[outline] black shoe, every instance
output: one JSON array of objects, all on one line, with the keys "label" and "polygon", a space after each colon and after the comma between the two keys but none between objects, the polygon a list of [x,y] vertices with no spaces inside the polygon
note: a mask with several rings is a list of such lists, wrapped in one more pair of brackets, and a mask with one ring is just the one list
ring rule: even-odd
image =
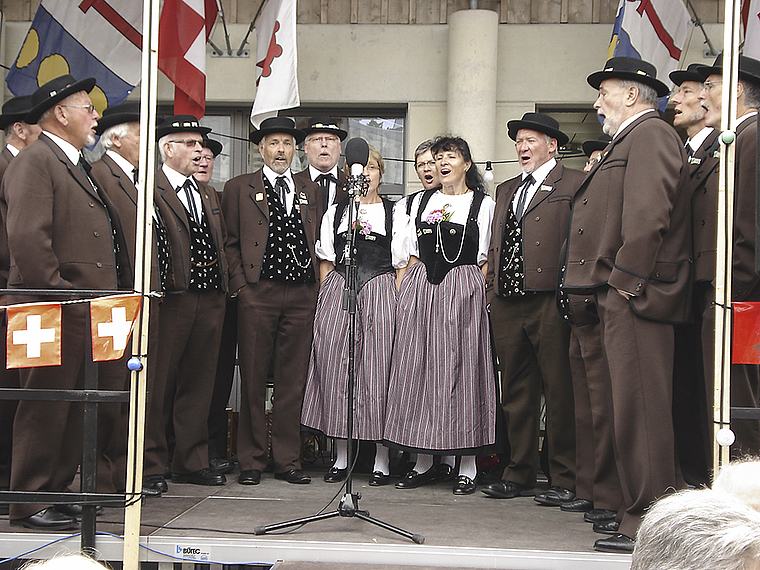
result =
[{"label": "black shoe", "polygon": [[235,466],[233,461],[228,459],[221,459],[213,458],[209,460],[209,468],[213,473],[221,475],[229,474],[234,470]]},{"label": "black shoe", "polygon": [[250,470],[245,470],[241,472],[238,478],[238,483],[242,485],[256,485],[260,483],[261,471],[257,469]]},{"label": "black shoe", "polygon": [[489,497],[500,499],[507,499],[521,497],[535,496],[537,492],[535,488],[518,484],[511,481],[503,481],[503,480],[496,483],[493,483],[482,488],[481,491]]},{"label": "black shoe", "polygon": [[387,475],[382,473],[381,471],[376,471],[369,477],[369,486],[384,486],[390,484],[390,474]]},{"label": "black shoe", "polygon": [[280,480],[284,480],[289,483],[296,484],[307,484],[311,482],[311,478],[307,475],[300,469],[293,469],[283,473],[275,473],[275,478]]},{"label": "black shoe", "polygon": [[214,486],[223,485],[226,483],[226,479],[224,475],[219,474],[212,472],[208,467],[195,472],[186,474],[174,473],[172,475],[172,482],[177,483],[185,483],[208,486]]},{"label": "black shoe", "polygon": [[433,466],[425,472],[421,474],[413,469],[407,472],[398,483],[394,486],[399,489],[412,489],[417,488],[423,485],[431,483],[435,481],[437,473],[435,466]]},{"label": "black shoe", "polygon": [[456,476],[455,476],[453,468],[449,465],[444,463],[440,463],[436,468],[436,482],[448,482],[454,480]]},{"label": "black shoe", "polygon": [[589,511],[584,514],[584,521],[591,523],[599,522],[602,521],[615,520],[617,513],[618,512],[610,510],[602,509],[594,509]]},{"label": "black shoe", "polygon": [[593,523],[593,531],[597,533],[604,534],[609,534],[613,535],[618,533],[619,529],[619,523],[615,520],[610,520],[606,521],[601,521]]},{"label": "black shoe", "polygon": [[143,478],[143,485],[142,494],[148,496],[159,496],[163,493],[168,491],[168,486],[164,476],[160,474],[148,475]]},{"label": "black shoe", "polygon": [[567,502],[573,501],[576,497],[574,492],[565,488],[557,486],[552,486],[551,488],[535,495],[534,500],[537,503],[543,506],[559,506]]},{"label": "black shoe", "polygon": [[453,488],[453,495],[466,495],[473,494],[476,489],[476,485],[474,481],[468,477],[460,475],[457,480]]},{"label": "black shoe", "polygon": [[567,512],[590,512],[593,508],[593,502],[587,499],[576,498],[576,499],[566,502],[560,504],[560,510]]},{"label": "black shoe", "polygon": [[343,481],[347,475],[347,469],[340,469],[333,467],[323,476],[325,482],[330,483],[334,483]]},{"label": "black shoe", "polygon": [[30,516],[19,519],[14,519],[10,521],[10,526],[19,526],[35,530],[65,530],[78,528],[78,523],[76,519],[61,513],[51,506]]},{"label": "black shoe", "polygon": [[[55,505],[53,508],[62,514],[72,517],[81,517],[83,513],[83,509],[82,505],[78,504],[68,504],[64,505]],[[100,506],[96,506],[96,514],[97,516],[101,515],[104,511],[104,507]]]},{"label": "black shoe", "polygon": [[634,551],[635,541],[631,538],[622,534],[616,534],[610,537],[599,539],[594,543],[594,550],[602,552],[615,553],[630,553]]}]

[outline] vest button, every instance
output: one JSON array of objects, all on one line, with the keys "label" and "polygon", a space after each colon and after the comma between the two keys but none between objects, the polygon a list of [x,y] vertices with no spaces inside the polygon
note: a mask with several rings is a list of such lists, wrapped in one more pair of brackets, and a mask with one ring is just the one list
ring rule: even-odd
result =
[{"label": "vest button", "polygon": [[542,268],[538,267],[536,271],[538,272],[536,273],[542,273]]},{"label": "vest button", "polygon": [[262,221],[260,219],[258,222],[258,225],[262,225]]},{"label": "vest button", "polygon": [[540,241],[536,241],[535,244],[536,246],[540,246]]},{"label": "vest button", "polygon": [[92,207],[90,208],[94,207],[94,203],[92,202],[88,202],[89,207]]},{"label": "vest button", "polygon": [[536,222],[540,221],[540,216],[536,216],[535,219],[535,221],[538,221]]},{"label": "vest button", "polygon": [[581,259],[579,262],[580,265],[584,265],[585,263],[585,259]]},{"label": "vest button", "polygon": [[96,265],[99,269],[100,268],[102,267],[102,263],[98,262],[97,261]]},{"label": "vest button", "polygon": [[453,228],[450,229],[450,234],[453,235],[457,234],[456,233],[456,230]]},{"label": "vest button", "polygon": [[99,232],[95,231],[94,230],[93,234],[95,237],[99,237]]},{"label": "vest button", "polygon": [[578,233],[580,235],[584,234],[583,233],[583,229],[581,228],[579,228]]}]

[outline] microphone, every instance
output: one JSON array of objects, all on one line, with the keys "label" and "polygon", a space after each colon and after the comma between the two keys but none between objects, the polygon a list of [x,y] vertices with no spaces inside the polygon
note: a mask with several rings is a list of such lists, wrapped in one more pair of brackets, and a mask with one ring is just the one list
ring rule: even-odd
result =
[{"label": "microphone", "polygon": [[362,193],[364,184],[363,169],[367,165],[369,158],[369,146],[365,139],[358,137],[348,141],[345,152],[346,163],[350,166],[350,174],[348,188],[348,194],[353,197],[358,193]]}]

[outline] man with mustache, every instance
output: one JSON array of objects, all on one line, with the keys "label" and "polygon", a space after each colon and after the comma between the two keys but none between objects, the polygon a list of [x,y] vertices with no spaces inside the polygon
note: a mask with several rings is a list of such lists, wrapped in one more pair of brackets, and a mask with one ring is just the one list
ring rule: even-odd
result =
[{"label": "man with mustache", "polygon": [[[760,61],[744,56],[739,56],[739,76],[735,105],[737,120],[736,128],[733,244],[731,301],[760,301],[760,277],[755,271],[755,235],[757,136],[757,115],[760,104]],[[705,122],[716,129],[720,128],[722,105],[722,53],[717,58],[712,66],[702,66],[697,69],[704,81],[699,97],[707,112]],[[731,368],[731,406],[756,408],[760,407],[760,370],[757,365],[733,364]],[[748,454],[755,455],[760,454],[760,420],[731,420],[731,427],[737,438],[731,450],[732,458]]]},{"label": "man with mustache", "polygon": [[677,133],[657,113],[658,97],[668,94],[669,88],[656,78],[656,66],[636,58],[616,57],[608,60],[603,69],[590,75],[586,81],[600,93],[593,107],[604,121],[603,132],[613,137],[601,160],[590,171],[574,195],[563,284],[570,293],[594,292],[600,322],[603,353],[608,365],[611,390],[611,423],[614,431],[615,455],[624,500],[616,519],[620,526],[615,535],[595,541],[594,549],[609,552],[631,552],[640,518],[651,503],[669,489],[685,486],[676,459],[672,413],[674,325],[688,320],[691,254],[689,239],[690,217],[686,155]]},{"label": "man with mustache", "polygon": [[232,178],[224,187],[222,204],[228,233],[226,245],[230,263],[230,287],[238,302],[238,337],[242,395],[238,436],[239,484],[258,485],[268,461],[268,448],[265,403],[267,376],[271,360],[274,372],[274,400],[271,425],[271,447],[276,478],[295,484],[308,484],[312,479],[301,470],[300,451],[300,416],[309,360],[317,295],[315,244],[322,212],[318,202],[318,185],[301,177],[295,180],[290,169],[296,145],[304,139],[303,131],[296,129],[294,121],[285,117],[273,117],[262,121],[260,129],[250,133],[249,140],[257,145],[265,165],[257,172]]},{"label": "man with mustache", "polygon": [[[87,94],[96,86],[94,77],[77,81],[69,74],[49,81],[32,94],[32,107],[23,122],[40,125],[42,134],[10,163],[3,178],[3,217],[5,221],[11,258],[8,286],[15,289],[94,289],[111,290],[132,287],[132,273],[118,211],[88,172],[89,168],[81,154],[82,149],[93,142],[99,116]],[[82,404],[70,402],[22,401],[18,405],[14,423],[10,489],[21,491],[67,491],[75,476],[82,457]],[[61,366],[22,368],[19,380],[23,389],[75,389],[84,387],[85,359],[92,359],[87,353],[89,308],[87,302],[62,305]],[[72,529],[77,526],[75,505],[11,504],[10,525],[42,530]],[[104,366],[98,365],[102,385],[109,385]],[[40,299],[28,296],[16,296],[13,301],[23,303]]]}]

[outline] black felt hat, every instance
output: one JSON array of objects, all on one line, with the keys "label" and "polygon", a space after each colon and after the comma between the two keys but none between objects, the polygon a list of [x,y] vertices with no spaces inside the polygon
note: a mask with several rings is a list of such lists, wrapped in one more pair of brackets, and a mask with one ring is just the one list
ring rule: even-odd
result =
[{"label": "black felt hat", "polygon": [[302,129],[306,136],[315,132],[326,132],[335,134],[342,142],[347,136],[348,132],[339,128],[335,119],[325,116],[319,116],[317,117],[313,117],[309,119],[307,128]]},{"label": "black felt hat", "polygon": [[669,77],[674,84],[679,86],[686,81],[691,81],[701,83],[705,80],[697,70],[703,65],[697,63],[693,63],[688,66],[686,70],[677,70],[670,73]]},{"label": "black felt hat", "polygon": [[517,132],[521,129],[529,129],[543,133],[557,140],[559,146],[563,146],[569,141],[569,137],[559,129],[559,123],[553,118],[547,115],[539,113],[530,112],[524,114],[521,120],[512,120],[507,123],[508,135],[512,140],[516,140]]},{"label": "black felt hat", "polygon": [[204,137],[203,146],[208,149],[212,151],[215,158],[221,153],[223,149],[223,144],[214,139]]},{"label": "black felt hat", "polygon": [[603,134],[597,139],[588,140],[583,142],[582,147],[584,154],[589,158],[593,152],[599,150],[604,150],[611,141],[612,137],[606,134]]},{"label": "black felt hat", "polygon": [[2,115],[0,115],[0,129],[4,129],[8,126],[19,121],[23,121],[31,109],[31,96],[27,95],[28,96],[20,96],[11,98],[2,105]]},{"label": "black felt hat", "polygon": [[156,126],[156,141],[166,135],[174,133],[192,132],[196,132],[205,137],[212,129],[208,127],[201,126],[196,117],[191,115],[173,115],[165,118],[160,124]]},{"label": "black felt hat", "polygon": [[94,87],[96,82],[96,78],[87,78],[79,81],[75,80],[72,76],[67,74],[56,78],[48,82],[36,90],[31,96],[31,109],[24,119],[27,124],[35,124],[45,111],[72,94],[82,91],[90,92]]},{"label": "black felt hat", "polygon": [[102,117],[98,120],[98,124],[96,128],[96,134],[102,135],[105,130],[112,126],[124,123],[135,122],[139,122],[140,118],[140,102],[127,102],[122,104],[107,108],[103,113]]},{"label": "black felt hat", "polygon": [[301,143],[304,139],[306,135],[304,131],[297,129],[293,120],[287,117],[270,117],[261,122],[259,129],[252,131],[249,135],[249,140],[257,145],[263,137],[269,134],[280,133],[285,133],[294,136],[297,144]]},{"label": "black felt hat", "polygon": [[640,59],[629,57],[615,57],[608,60],[605,64],[603,70],[595,72],[588,76],[587,81],[593,88],[598,89],[600,85],[604,80],[612,78],[624,79],[639,82],[654,88],[659,98],[669,94],[669,89],[667,85],[656,78],[657,74],[656,66],[646,61]]},{"label": "black felt hat", "polygon": [[[760,86],[760,61],[740,54],[739,59],[739,78],[756,85]],[[720,53],[712,66],[699,66],[698,71],[701,76],[703,82],[709,76],[713,74],[723,74],[723,54]]]}]

